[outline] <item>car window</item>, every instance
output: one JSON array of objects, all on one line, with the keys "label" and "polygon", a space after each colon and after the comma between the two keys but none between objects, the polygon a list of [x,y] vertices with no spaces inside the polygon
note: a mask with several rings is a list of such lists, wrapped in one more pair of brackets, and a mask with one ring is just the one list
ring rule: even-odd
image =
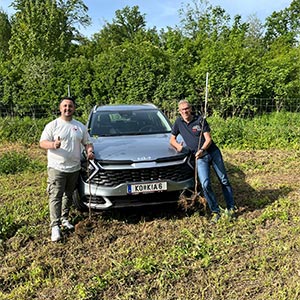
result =
[{"label": "car window", "polygon": [[92,115],[92,119],[90,122],[90,134],[93,136],[105,136],[128,135],[154,134],[161,133],[167,133],[171,131],[171,126],[169,121],[166,117],[161,111],[157,110],[139,110],[135,111],[127,110],[120,111],[97,112]]}]

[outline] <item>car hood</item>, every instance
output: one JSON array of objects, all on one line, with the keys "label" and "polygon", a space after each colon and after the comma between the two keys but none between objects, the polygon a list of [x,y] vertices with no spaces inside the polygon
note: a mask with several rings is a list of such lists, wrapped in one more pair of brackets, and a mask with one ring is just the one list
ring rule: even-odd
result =
[{"label": "car hood", "polygon": [[94,151],[96,160],[105,161],[126,162],[143,162],[161,160],[170,160],[179,159],[186,155],[186,153],[178,153],[170,144],[170,134],[148,134],[150,135],[133,136],[101,137],[93,139]]}]

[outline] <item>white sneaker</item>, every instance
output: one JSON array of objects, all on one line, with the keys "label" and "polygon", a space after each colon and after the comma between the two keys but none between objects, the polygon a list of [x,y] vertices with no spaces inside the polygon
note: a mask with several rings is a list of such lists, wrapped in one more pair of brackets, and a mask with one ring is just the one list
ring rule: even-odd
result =
[{"label": "white sneaker", "polygon": [[74,228],[74,226],[67,220],[63,220],[61,226],[67,228],[69,230],[73,230]]},{"label": "white sneaker", "polygon": [[52,227],[51,241],[55,242],[60,240],[62,238],[61,233],[59,226],[56,226]]}]

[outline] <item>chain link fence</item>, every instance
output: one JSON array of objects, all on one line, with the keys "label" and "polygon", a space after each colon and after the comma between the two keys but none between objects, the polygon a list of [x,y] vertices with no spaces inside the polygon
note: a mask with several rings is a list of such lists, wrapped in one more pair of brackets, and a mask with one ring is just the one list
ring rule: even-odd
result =
[{"label": "chain link fence", "polygon": [[[275,99],[266,98],[262,99],[251,99],[244,101],[237,100],[236,102],[232,101],[219,102],[216,104],[212,101],[208,101],[208,110],[207,108],[208,115],[216,114],[224,118],[233,117],[237,117],[246,118],[253,117],[268,113],[284,111],[285,112],[300,112],[300,98],[295,98]],[[48,109],[37,105],[31,105],[30,107],[24,108],[20,106],[3,104],[0,103],[0,117],[29,117],[35,119],[45,118],[51,116],[55,117],[59,115],[59,110]],[[162,109],[164,113],[168,116],[170,120],[174,120],[178,115],[177,105],[176,104],[170,109]],[[204,111],[204,103],[193,105],[194,111],[200,113]],[[83,112],[87,115],[90,112]]]},{"label": "chain link fence", "polygon": [[[225,119],[230,117],[251,118],[262,115],[275,112],[291,112],[295,113],[300,112],[300,98],[287,98],[281,99],[259,98],[254,98],[242,102],[239,100],[235,102],[219,102],[216,104],[212,102],[208,101],[207,112],[208,116],[215,114],[224,118]],[[168,116],[170,120],[173,120],[179,115],[177,106],[174,103],[174,108],[168,110],[164,109],[164,113]],[[204,102],[200,104],[193,105],[194,112],[200,113],[204,113]]]}]

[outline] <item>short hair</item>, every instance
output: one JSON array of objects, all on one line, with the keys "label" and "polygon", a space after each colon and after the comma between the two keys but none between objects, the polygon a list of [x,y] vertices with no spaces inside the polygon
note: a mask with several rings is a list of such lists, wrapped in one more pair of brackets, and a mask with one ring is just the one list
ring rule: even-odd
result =
[{"label": "short hair", "polygon": [[180,105],[185,103],[186,104],[190,107],[191,107],[191,106],[188,100],[184,99],[183,99],[178,102],[178,106],[180,106]]},{"label": "short hair", "polygon": [[62,97],[60,100],[60,103],[65,100],[69,100],[73,102],[74,106],[75,104],[75,99],[73,97],[67,96],[66,97]]}]

